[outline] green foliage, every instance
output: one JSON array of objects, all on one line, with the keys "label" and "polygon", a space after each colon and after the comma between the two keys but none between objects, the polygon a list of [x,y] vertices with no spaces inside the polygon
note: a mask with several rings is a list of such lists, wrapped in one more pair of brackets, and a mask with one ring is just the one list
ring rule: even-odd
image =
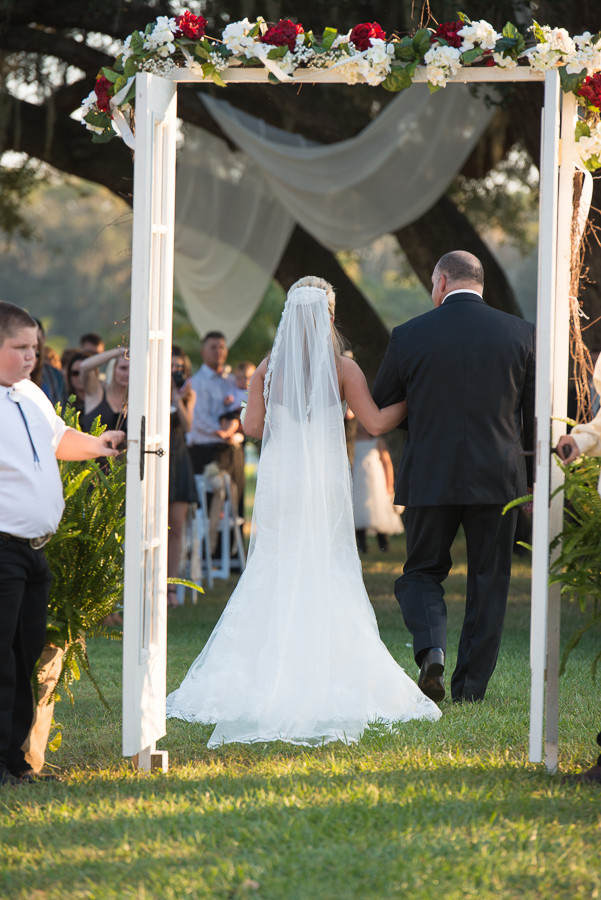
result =
[{"label": "green foliage", "polygon": [[[85,644],[86,638],[93,633],[109,636],[101,624],[104,618],[114,611],[122,600],[125,508],[125,461],[109,459],[105,470],[94,460],[83,462],[60,462],[65,502],[65,510],[58,529],[45,550],[53,577],[50,593],[47,642],[65,649],[57,690],[65,692],[72,700],[70,685],[79,679],[81,670],[95,683],[90,667]],[[70,427],[78,428],[77,413],[69,404],[64,411],[64,419]],[[104,429],[97,418],[91,434],[100,434]]]},{"label": "green foliage", "polygon": [[[565,482],[555,493],[563,492],[566,502],[562,532],[551,542],[550,584],[561,584],[561,595],[578,605],[583,617],[582,623],[571,635],[562,655],[561,670],[565,669],[567,659],[584,635],[601,622],[601,499],[597,489],[601,468],[601,458],[585,458],[579,463],[565,467]],[[601,654],[601,649],[593,659],[593,673],[594,677]]]},{"label": "green foliage", "polygon": [[[103,709],[86,679],[75,686],[77,705],[64,704],[59,717],[69,737],[53,758],[65,781],[3,791],[0,817],[3,863],[0,869],[0,896],[17,900],[126,900],[432,900],[543,900],[583,900],[594,896],[598,886],[599,785],[569,785],[528,761],[529,671],[529,566],[523,558],[514,563],[508,611],[498,664],[484,702],[469,705],[444,701],[439,722],[403,722],[390,734],[373,727],[357,745],[331,744],[313,749],[280,743],[227,746],[213,751],[205,747],[210,728],[170,718],[160,747],[169,750],[169,772],[142,775],[121,754],[121,683],[118,647],[105,641],[90,641],[90,655],[112,705]],[[585,677],[594,641],[590,634],[575,653],[560,690],[559,765],[562,772],[587,769],[596,755],[594,736],[599,728],[598,690]],[[404,556],[404,537],[394,536],[389,554],[381,554],[373,539],[361,564],[384,642],[413,679],[418,675],[392,588]],[[169,610],[168,691],[176,688],[211,632],[236,582],[217,581],[197,605]],[[461,539],[452,552],[455,565],[445,585],[449,616],[448,673],[452,673],[464,610],[466,555]],[[567,602],[564,619],[570,623],[578,612]]]},{"label": "green foliage", "polygon": [[8,166],[0,164],[0,230],[9,238],[16,236],[30,240],[35,234],[33,225],[28,220],[26,216],[26,207],[32,198],[32,192],[39,182],[43,180],[35,161],[29,159],[19,166]]},{"label": "green foliage", "polygon": [[535,248],[538,236],[538,173],[528,153],[517,144],[501,162],[489,171],[484,178],[476,179],[459,174],[448,192],[450,197],[479,233],[486,233],[496,229],[501,229],[504,242],[517,249],[523,257]]}]

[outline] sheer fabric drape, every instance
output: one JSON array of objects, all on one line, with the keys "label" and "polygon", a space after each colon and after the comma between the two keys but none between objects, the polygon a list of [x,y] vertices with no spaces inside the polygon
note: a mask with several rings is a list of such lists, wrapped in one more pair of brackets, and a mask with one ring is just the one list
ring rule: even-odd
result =
[{"label": "sheer fabric drape", "polygon": [[379,236],[397,230],[420,216],[442,195],[465,161],[492,116],[492,110],[465,85],[453,85],[430,96],[426,85],[415,85],[392,100],[377,118],[353,139],[330,145],[321,145],[273,127],[219,99],[202,97],[209,110],[224,132],[243,152],[231,151],[224,142],[202,130],[187,127],[178,166],[176,204],[176,283],[191,319],[200,334],[219,327],[231,343],[250,320],[283,253],[295,221],[332,251],[363,247]]}]

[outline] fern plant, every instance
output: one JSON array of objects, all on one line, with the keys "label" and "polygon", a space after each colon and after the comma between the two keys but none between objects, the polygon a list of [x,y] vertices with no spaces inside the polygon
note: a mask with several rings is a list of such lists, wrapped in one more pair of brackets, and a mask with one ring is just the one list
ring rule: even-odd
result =
[{"label": "fern plant", "polygon": [[[61,673],[55,690],[73,699],[70,687],[74,680],[79,680],[81,671],[88,675],[105,703],[91,670],[85,644],[86,637],[99,634],[112,639],[119,639],[120,635],[108,631],[101,624],[122,602],[125,510],[125,460],[121,457],[107,460],[102,466],[97,461],[59,462],[65,501],[65,509],[58,529],[46,547],[46,554],[53,577],[50,593],[48,616],[47,643],[61,647],[64,651]],[[67,405],[62,415],[67,425],[79,429],[78,414],[71,405]],[[96,419],[91,432],[95,436],[105,430]]]},{"label": "fern plant", "polygon": [[[578,604],[583,615],[583,623],[569,638],[562,656],[560,672],[564,671],[568,657],[586,633],[601,621],[601,499],[597,487],[601,470],[601,458],[584,457],[580,463],[565,466],[565,481],[554,494],[563,491],[566,500],[564,513],[563,530],[551,543],[550,584],[561,584],[561,595]],[[594,678],[601,655],[601,649],[593,660],[592,669]]]}]

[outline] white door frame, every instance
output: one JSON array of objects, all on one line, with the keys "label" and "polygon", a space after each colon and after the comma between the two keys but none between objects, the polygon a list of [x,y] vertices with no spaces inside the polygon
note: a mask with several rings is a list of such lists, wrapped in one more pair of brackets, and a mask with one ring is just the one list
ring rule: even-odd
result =
[{"label": "white door frame", "polygon": [[156,752],[155,742],[165,734],[166,658],[166,607],[169,439],[169,413],[171,389],[171,355],[175,196],[176,86],[169,81],[144,72],[136,77],[136,144],[134,174],[131,319],[130,324],[130,366],[126,500],[123,660],[123,755],[134,756],[140,769],[167,768],[167,752]]},{"label": "white door frame", "polygon": [[[155,743],[165,732],[167,480],[168,458],[156,466],[156,492],[151,496],[139,485],[139,421],[149,403],[149,384],[162,405],[155,432],[150,435],[151,446],[168,449],[169,366],[166,353],[152,352],[153,342],[162,341],[170,350],[172,293],[175,178],[175,95],[177,82],[203,82],[202,76],[179,68],[167,78],[137,74],[134,194],[134,236],[132,252],[131,370],[130,381],[125,579],[123,755],[138,755],[138,764],[151,767]],[[551,417],[565,416],[569,351],[569,276],[573,190],[575,97],[561,94],[557,70],[544,73],[525,67],[509,70],[494,68],[466,68],[449,83],[473,82],[546,82],[541,143],[541,180],[537,333],[537,362],[535,480],[534,494],[531,641],[531,688],[530,761],[541,762],[546,719],[545,763],[552,772],[557,762],[559,626],[559,591],[548,589],[549,542],[561,528],[561,498],[549,506],[550,491],[562,482],[562,472],[551,460],[550,450],[566,427]],[[267,83],[266,69],[232,67],[221,73],[226,82]],[[335,69],[300,72],[294,82],[345,83]],[[150,609],[153,626],[153,651],[147,659],[142,622]],[[149,325],[148,304],[158,303],[158,326]],[[418,69],[414,81],[427,81],[425,70]],[[155,221],[158,199],[164,212]],[[143,564],[151,556],[154,565]]]}]

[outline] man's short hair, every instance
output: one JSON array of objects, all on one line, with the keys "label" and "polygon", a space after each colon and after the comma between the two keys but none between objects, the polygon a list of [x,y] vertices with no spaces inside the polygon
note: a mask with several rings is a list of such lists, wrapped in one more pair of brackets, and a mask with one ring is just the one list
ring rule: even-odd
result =
[{"label": "man's short hair", "polygon": [[11,337],[20,329],[25,327],[30,328],[37,328],[37,322],[26,310],[14,304],[0,300],[0,344],[4,342],[7,337]]},{"label": "man's short hair", "polygon": [[202,341],[202,346],[204,346],[209,340],[214,339],[222,340],[227,342],[225,335],[220,331],[209,331],[204,337]]},{"label": "man's short hair", "polygon": [[458,251],[452,251],[442,256],[436,265],[436,269],[447,276],[448,280],[452,283],[459,283],[466,282],[471,283],[484,284],[484,273],[482,265],[479,259],[471,254]]},{"label": "man's short hair", "polygon": [[90,333],[82,334],[79,340],[80,345],[87,343],[93,344],[97,346],[102,343],[105,343],[102,337],[96,333]]}]

